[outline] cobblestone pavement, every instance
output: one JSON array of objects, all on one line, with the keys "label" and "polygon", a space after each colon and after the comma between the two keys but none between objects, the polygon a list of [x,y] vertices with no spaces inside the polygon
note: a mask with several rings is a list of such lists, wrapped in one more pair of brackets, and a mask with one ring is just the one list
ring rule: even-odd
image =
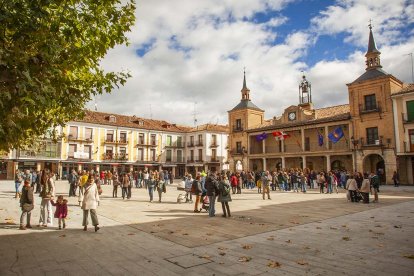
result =
[{"label": "cobblestone pavement", "polygon": [[[177,191],[175,185],[168,187],[162,203],[149,203],[146,189],[133,189],[131,201],[110,197],[113,187],[105,186],[98,212],[101,229],[97,234],[91,230],[84,232],[81,226],[81,212],[76,198],[69,198],[68,229],[57,231],[56,227],[39,228],[23,231],[17,230],[20,211],[17,200],[13,198],[13,182],[0,180],[0,275],[202,275],[360,275],[414,275],[414,187],[382,187],[380,203],[367,205],[347,202],[343,190],[338,194],[320,194],[315,190],[305,194],[288,192],[271,192],[272,200],[263,200],[256,190],[243,191],[242,195],[233,195],[231,204],[232,218],[221,218],[221,206],[216,205],[217,216],[211,219],[204,213],[193,214],[193,204],[185,203],[177,204],[177,196],[183,191]],[[40,200],[37,200],[32,217],[32,225],[38,225]],[[58,193],[67,194],[67,182],[57,181]]]}]

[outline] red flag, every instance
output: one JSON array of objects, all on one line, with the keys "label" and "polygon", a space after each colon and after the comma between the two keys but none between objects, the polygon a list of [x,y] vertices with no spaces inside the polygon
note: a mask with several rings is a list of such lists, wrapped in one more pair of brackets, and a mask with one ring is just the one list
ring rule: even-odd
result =
[{"label": "red flag", "polygon": [[290,135],[282,131],[274,131],[276,132],[272,132],[272,134],[275,138],[277,140],[283,140],[290,137]]}]

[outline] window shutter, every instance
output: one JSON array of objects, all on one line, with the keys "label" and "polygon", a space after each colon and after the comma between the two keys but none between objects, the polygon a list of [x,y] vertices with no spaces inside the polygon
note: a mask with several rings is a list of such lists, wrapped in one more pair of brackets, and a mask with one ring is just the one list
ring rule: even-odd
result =
[{"label": "window shutter", "polygon": [[414,121],[414,101],[408,101],[406,102],[407,112],[407,120],[410,121]]}]

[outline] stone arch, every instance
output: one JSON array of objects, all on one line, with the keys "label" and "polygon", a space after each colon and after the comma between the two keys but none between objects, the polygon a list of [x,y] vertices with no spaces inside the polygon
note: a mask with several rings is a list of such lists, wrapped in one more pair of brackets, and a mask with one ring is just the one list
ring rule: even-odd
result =
[{"label": "stone arch", "polygon": [[331,164],[331,170],[341,170],[345,169],[344,163],[340,160],[334,160]]},{"label": "stone arch", "polygon": [[385,172],[386,172],[385,164],[384,159],[380,154],[370,154],[366,156],[365,157],[363,161],[363,173],[367,172],[368,173],[374,172],[374,173],[378,174],[379,177],[382,183],[384,183],[386,178]]}]

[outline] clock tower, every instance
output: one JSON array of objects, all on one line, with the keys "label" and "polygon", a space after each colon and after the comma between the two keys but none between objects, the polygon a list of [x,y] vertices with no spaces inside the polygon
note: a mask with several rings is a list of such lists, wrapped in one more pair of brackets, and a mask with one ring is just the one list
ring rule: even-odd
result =
[{"label": "clock tower", "polygon": [[299,106],[305,109],[313,109],[312,97],[311,92],[311,85],[310,83],[303,74],[301,83],[299,85]]}]

